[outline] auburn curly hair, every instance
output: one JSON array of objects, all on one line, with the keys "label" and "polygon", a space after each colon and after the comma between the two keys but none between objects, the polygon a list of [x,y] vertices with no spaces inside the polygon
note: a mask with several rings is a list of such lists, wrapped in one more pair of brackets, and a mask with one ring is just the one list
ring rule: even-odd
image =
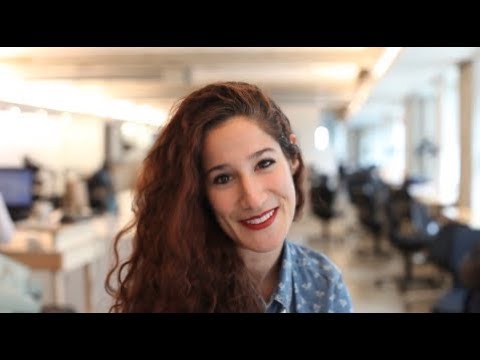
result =
[{"label": "auburn curly hair", "polygon": [[[132,207],[134,215],[133,220],[115,236],[114,249],[115,261],[105,280],[105,289],[115,300],[109,312],[261,312],[265,309],[258,290],[237,251],[234,243],[219,226],[207,200],[202,163],[202,149],[205,136],[208,131],[235,116],[244,116],[254,121],[280,144],[283,154],[291,161],[298,160],[299,165],[293,176],[296,195],[295,220],[299,217],[305,199],[302,186],[305,167],[298,146],[288,141],[292,130],[289,120],[271,98],[264,94],[257,86],[239,82],[224,82],[207,85],[180,100],[172,109],[170,120],[161,132],[144,160],[135,187]],[[131,255],[121,263],[119,255],[119,241],[133,230]]]}]

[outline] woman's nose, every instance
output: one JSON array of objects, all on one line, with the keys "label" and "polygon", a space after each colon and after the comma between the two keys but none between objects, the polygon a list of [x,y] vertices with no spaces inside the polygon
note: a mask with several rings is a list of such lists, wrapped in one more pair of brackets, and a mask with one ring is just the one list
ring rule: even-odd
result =
[{"label": "woman's nose", "polygon": [[265,191],[262,183],[258,180],[250,177],[242,178],[241,185],[241,205],[243,209],[261,209],[266,199],[267,195]]}]

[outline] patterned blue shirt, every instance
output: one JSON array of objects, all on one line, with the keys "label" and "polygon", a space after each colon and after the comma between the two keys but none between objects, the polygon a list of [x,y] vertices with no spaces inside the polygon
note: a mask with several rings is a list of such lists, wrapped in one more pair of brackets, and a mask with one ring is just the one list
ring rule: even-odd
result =
[{"label": "patterned blue shirt", "polygon": [[343,281],[341,273],[334,263],[324,255],[300,245],[285,240],[282,256],[278,288],[267,305],[266,313],[292,313],[353,312],[351,300],[348,290]]}]

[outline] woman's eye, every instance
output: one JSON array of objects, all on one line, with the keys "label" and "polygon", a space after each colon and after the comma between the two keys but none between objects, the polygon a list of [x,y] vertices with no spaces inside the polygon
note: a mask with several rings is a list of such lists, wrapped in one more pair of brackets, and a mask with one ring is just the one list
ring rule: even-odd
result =
[{"label": "woman's eye", "polygon": [[270,167],[271,165],[275,163],[275,161],[271,159],[267,159],[260,161],[257,165],[258,168],[262,169]]},{"label": "woman's eye", "polygon": [[230,180],[230,176],[228,175],[220,175],[216,177],[215,177],[213,181],[215,185],[216,184],[225,184]]}]

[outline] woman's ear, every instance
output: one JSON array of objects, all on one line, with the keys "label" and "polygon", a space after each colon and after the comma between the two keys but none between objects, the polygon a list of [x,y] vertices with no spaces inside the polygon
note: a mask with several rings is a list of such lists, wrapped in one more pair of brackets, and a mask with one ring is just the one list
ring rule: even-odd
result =
[{"label": "woman's ear", "polygon": [[[290,161],[291,165],[292,174],[295,174],[299,166],[299,162],[298,157],[297,155],[294,159]],[[290,133],[289,139],[290,143],[296,145],[297,143],[297,139],[296,135],[292,133],[291,135]]]},{"label": "woman's ear", "polygon": [[295,134],[293,133],[289,135],[289,139],[290,143],[295,145],[297,142],[297,138]]}]

